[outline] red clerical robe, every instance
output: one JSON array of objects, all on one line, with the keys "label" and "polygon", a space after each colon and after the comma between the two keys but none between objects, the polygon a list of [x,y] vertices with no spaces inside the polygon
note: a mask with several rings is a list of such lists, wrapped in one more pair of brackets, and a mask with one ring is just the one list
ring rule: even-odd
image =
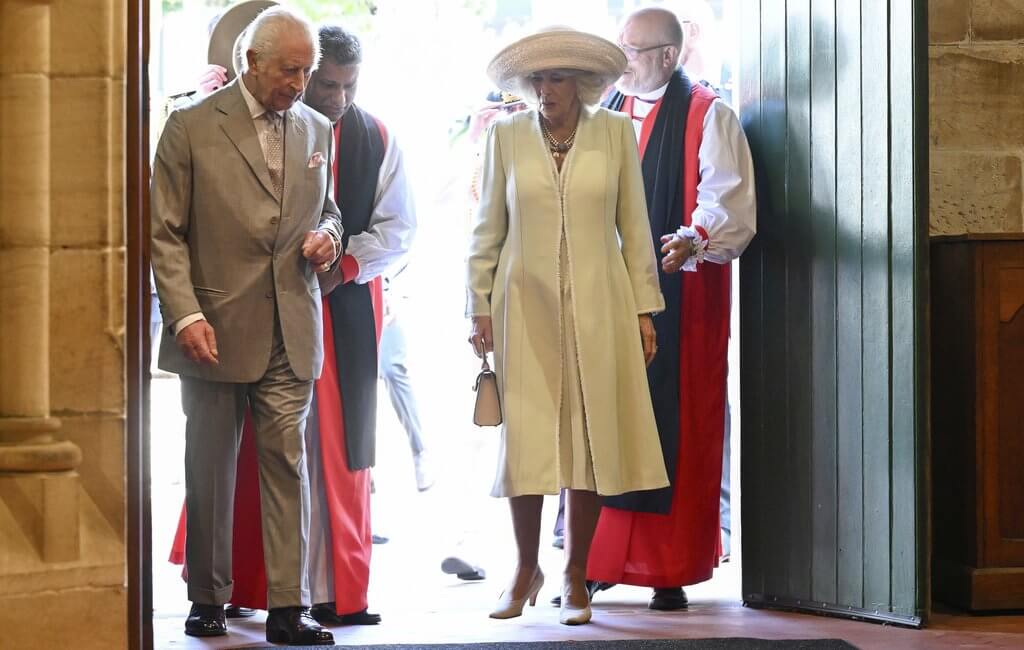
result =
[{"label": "red clerical robe", "polygon": [[[730,266],[705,262],[696,272],[683,272],[680,329],[680,392],[678,461],[672,487],[670,514],[630,511],[606,506],[602,509],[589,559],[587,578],[610,583],[657,587],[678,587],[709,580],[721,554],[719,503],[723,451],[730,307]],[[697,203],[697,188],[700,177],[699,153],[705,116],[716,95],[696,82],[692,87],[683,154],[683,225],[689,225]],[[661,104],[661,100],[643,121],[639,145],[643,160]],[[631,114],[633,99],[628,97],[620,110]]]}]

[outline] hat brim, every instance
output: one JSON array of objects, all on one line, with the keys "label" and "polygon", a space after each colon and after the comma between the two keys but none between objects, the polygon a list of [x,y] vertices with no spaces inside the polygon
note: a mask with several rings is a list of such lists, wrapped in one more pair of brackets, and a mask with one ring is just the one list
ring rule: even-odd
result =
[{"label": "hat brim", "polygon": [[244,0],[229,8],[221,17],[216,24],[210,36],[208,51],[208,63],[222,66],[227,72],[228,81],[234,78],[239,71],[237,65],[239,52],[235,49],[240,43],[240,37],[242,33],[262,11],[280,4],[273,0]]},{"label": "hat brim", "polygon": [[613,83],[624,73],[627,63],[625,55],[616,45],[605,39],[589,33],[568,29],[553,29],[536,33],[521,39],[504,48],[492,59],[487,68],[487,75],[501,90],[515,92],[518,80],[532,73],[544,70],[561,69],[579,70],[598,75],[607,86]]}]

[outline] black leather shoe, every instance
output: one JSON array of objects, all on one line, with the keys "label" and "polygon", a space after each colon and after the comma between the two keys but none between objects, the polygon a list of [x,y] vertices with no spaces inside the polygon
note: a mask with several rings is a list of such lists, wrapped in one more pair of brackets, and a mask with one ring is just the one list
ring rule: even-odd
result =
[{"label": "black leather shoe", "polygon": [[674,588],[655,588],[652,599],[649,604],[649,609],[663,611],[674,611],[688,608],[688,599],[684,590],[680,587]]},{"label": "black leather shoe", "polygon": [[227,631],[223,606],[217,605],[210,605],[194,603],[191,608],[190,613],[185,622],[185,633],[190,636],[201,637],[209,637],[226,635]]},{"label": "black leather shoe", "polygon": [[310,611],[313,618],[320,623],[324,625],[336,626],[355,625],[375,625],[380,623],[382,619],[379,614],[369,613],[367,609],[362,610],[358,612],[341,615],[337,614],[335,602],[328,602],[313,605]]},{"label": "black leather shoe", "polygon": [[[615,583],[611,583],[587,580],[585,584],[587,588],[590,600],[592,601],[597,592],[607,590],[615,586]],[[557,607],[561,606],[561,595],[556,595],[550,601],[553,606]]]},{"label": "black leather shoe", "polygon": [[229,603],[224,608],[224,614],[227,619],[236,619],[249,618],[255,615],[256,610],[251,608],[236,606]]},{"label": "black leather shoe", "polygon": [[272,608],[269,612],[266,623],[266,638],[268,642],[292,645],[334,645],[334,640],[333,634],[324,628],[311,616],[309,608],[301,607]]}]

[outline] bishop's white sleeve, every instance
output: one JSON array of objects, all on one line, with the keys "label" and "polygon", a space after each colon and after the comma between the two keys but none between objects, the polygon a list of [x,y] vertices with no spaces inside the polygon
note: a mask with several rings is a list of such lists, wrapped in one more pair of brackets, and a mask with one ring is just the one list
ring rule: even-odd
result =
[{"label": "bishop's white sleeve", "polygon": [[417,223],[414,204],[403,165],[401,152],[391,135],[388,143],[379,173],[373,213],[366,231],[350,237],[344,254],[353,256],[358,265],[358,273],[353,281],[362,284],[368,282],[394,266],[408,253],[415,234]]},{"label": "bishop's white sleeve", "polygon": [[744,251],[756,232],[756,200],[753,163],[748,143],[737,116],[730,107],[720,100],[714,100],[705,117],[702,143],[699,151],[700,179],[697,189],[697,206],[692,218],[692,226],[702,228],[708,237],[704,260],[724,265],[736,258]]}]

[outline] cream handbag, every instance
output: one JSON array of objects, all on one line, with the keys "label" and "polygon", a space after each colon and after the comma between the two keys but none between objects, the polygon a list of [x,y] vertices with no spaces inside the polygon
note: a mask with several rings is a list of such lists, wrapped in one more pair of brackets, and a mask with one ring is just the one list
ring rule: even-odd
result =
[{"label": "cream handbag", "polygon": [[477,426],[499,426],[502,422],[502,416],[498,390],[496,374],[490,368],[485,354],[483,358],[482,368],[476,379],[475,385],[473,389],[476,393],[473,421]]}]

